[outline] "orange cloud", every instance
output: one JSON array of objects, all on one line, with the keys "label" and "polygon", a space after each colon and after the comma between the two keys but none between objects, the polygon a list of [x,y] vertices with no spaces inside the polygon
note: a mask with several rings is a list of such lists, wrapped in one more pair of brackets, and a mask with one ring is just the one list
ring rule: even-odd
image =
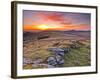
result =
[{"label": "orange cloud", "polygon": [[44,24],[40,24],[42,25],[38,24],[40,25],[33,24],[35,25],[29,25],[23,26],[25,27],[22,29],[26,30],[89,30],[91,28],[86,24],[67,24],[63,26],[59,26],[55,25],[57,26],[52,26]]},{"label": "orange cloud", "polygon": [[23,28],[23,30],[40,30],[38,29],[37,28],[35,25],[25,25]]}]

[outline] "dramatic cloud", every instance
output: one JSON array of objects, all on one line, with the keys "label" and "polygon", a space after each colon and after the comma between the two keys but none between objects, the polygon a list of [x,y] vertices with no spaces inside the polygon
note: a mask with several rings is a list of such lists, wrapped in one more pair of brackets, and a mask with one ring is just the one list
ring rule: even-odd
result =
[{"label": "dramatic cloud", "polygon": [[[60,12],[44,11],[29,11],[25,10],[23,11],[24,17],[23,15],[24,30],[90,30],[90,14],[86,13],[76,13],[64,12]],[[44,28],[46,29],[43,29]]]}]

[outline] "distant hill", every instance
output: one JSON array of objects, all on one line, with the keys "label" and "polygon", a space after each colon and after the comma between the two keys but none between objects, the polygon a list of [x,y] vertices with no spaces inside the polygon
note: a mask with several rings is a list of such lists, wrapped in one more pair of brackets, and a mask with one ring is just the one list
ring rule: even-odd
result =
[{"label": "distant hill", "polygon": [[28,40],[32,40],[36,38],[37,37],[37,33],[33,32],[25,31],[23,33],[23,39],[24,41]]},{"label": "distant hill", "polygon": [[81,31],[72,30],[68,31],[64,31],[64,34],[68,34],[80,36],[81,37],[90,38],[91,32],[89,31]]},{"label": "distant hill", "polygon": [[59,31],[55,30],[57,31],[54,30],[52,31],[37,31],[39,32],[25,31],[23,33],[23,39],[24,41],[29,40],[34,40],[39,39],[50,38],[63,37],[68,37],[66,38],[71,37],[75,38],[73,37],[77,38],[75,37],[81,37],[89,39],[90,37],[90,31],[82,31],[76,30],[78,31],[74,30],[64,31]]}]

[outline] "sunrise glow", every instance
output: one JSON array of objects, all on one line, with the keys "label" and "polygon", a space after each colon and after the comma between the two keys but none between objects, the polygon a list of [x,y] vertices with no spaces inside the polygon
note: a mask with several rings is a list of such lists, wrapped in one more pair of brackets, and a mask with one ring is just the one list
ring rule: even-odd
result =
[{"label": "sunrise glow", "polygon": [[41,30],[46,30],[50,28],[49,26],[45,25],[40,25],[36,27]]},{"label": "sunrise glow", "polygon": [[42,11],[26,11],[28,10],[24,11],[24,18],[23,16],[24,20],[23,18],[24,22],[23,29],[26,30],[36,31],[43,30],[90,30],[90,18],[91,20],[90,14],[86,13],[87,14],[83,13],[76,13],[62,12]]}]

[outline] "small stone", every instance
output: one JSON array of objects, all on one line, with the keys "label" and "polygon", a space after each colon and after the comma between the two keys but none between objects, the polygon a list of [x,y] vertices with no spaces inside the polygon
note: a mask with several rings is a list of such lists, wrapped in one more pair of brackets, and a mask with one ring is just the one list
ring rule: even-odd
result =
[{"label": "small stone", "polygon": [[64,64],[64,60],[63,57],[62,57],[58,55],[57,57],[56,55],[57,64],[60,65]]},{"label": "small stone", "polygon": [[23,61],[24,65],[29,64],[33,63],[32,62],[32,60],[28,58],[24,58]]},{"label": "small stone", "polygon": [[47,60],[48,64],[51,65],[56,66],[57,64],[56,59],[53,57],[49,57]]}]

